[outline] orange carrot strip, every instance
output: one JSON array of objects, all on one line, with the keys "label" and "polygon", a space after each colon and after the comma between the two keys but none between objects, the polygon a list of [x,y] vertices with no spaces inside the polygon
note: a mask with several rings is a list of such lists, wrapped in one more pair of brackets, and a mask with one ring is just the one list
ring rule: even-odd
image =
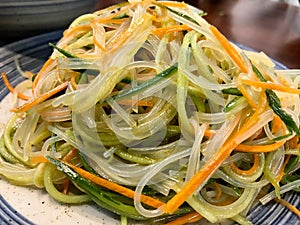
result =
[{"label": "orange carrot strip", "polygon": [[25,73],[28,78],[32,78],[34,75],[32,72],[28,71],[24,71],[24,75]]},{"label": "orange carrot strip", "polygon": [[78,88],[78,86],[76,82],[76,79],[78,75],[77,73],[72,73],[71,80],[70,81],[72,85],[73,88],[76,89]]},{"label": "orange carrot strip", "polygon": [[267,89],[279,91],[294,94],[300,94],[300,89],[297,89],[288,87],[273,83],[268,82],[254,81],[255,80],[242,79],[242,83],[256,87],[259,87]]},{"label": "orange carrot strip", "polygon": [[117,16],[118,16],[124,13],[128,12],[129,8],[130,8],[134,5],[130,4],[129,5],[124,7],[123,9],[118,11],[114,13],[109,15],[109,16],[102,18],[95,19],[96,22],[101,23],[105,23],[109,22],[114,18]]},{"label": "orange carrot strip", "polygon": [[[90,180],[92,182],[108,189],[116,192],[125,196],[133,199],[134,197],[134,191],[130,189],[108,180],[104,179],[85,170],[81,168],[64,161],[62,161],[76,172],[86,179]],[[164,205],[164,203],[157,199],[142,194],[141,197],[141,202],[155,208],[157,208],[163,205]]]},{"label": "orange carrot strip", "polygon": [[83,25],[79,25],[68,29],[64,31],[63,35],[64,37],[68,37],[72,35],[77,32],[88,32],[92,29],[91,28],[89,24],[81,24]]},{"label": "orange carrot strip", "polygon": [[185,8],[187,8],[187,4],[183,2],[163,1],[162,1],[157,2],[161,5],[163,5],[169,7]]},{"label": "orange carrot strip", "polygon": [[205,130],[204,135],[204,136],[208,138],[213,137],[216,133],[216,131],[214,130]]},{"label": "orange carrot strip", "polygon": [[119,36],[119,38],[115,39],[111,43],[110,42],[108,47],[107,45],[107,49],[112,52],[115,50],[125,42],[134,32],[137,28],[138,27],[143,25],[141,24],[144,24],[148,22],[150,15],[147,13],[145,13],[140,19],[133,23],[127,28],[129,29],[124,30]]},{"label": "orange carrot strip", "polygon": [[259,119],[259,117],[266,105],[267,102],[263,101],[261,107],[257,109],[254,113],[239,130],[228,139],[222,146],[202,167],[186,184],[179,192],[162,207],[163,212],[171,214],[181,206],[185,202],[188,197],[194,193],[196,189],[212,175],[213,171],[220,166],[223,162],[240,143],[236,140],[244,133],[256,124]]},{"label": "orange carrot strip", "polygon": [[108,23],[111,24],[123,24],[127,19],[128,18],[124,18],[120,19],[112,19],[108,21],[107,20],[107,25]]},{"label": "orange carrot strip", "polygon": [[278,115],[274,115],[274,117],[272,125],[272,130],[271,128],[272,133],[276,133],[276,132],[280,131],[281,127],[282,129],[283,123],[279,116]]},{"label": "orange carrot strip", "polygon": [[278,202],[287,208],[298,216],[300,220],[300,210],[298,209],[294,206],[288,202],[283,199],[275,199],[276,202]]},{"label": "orange carrot strip", "polygon": [[54,60],[51,58],[49,58],[44,64],[43,66],[36,76],[32,84],[32,89],[34,90],[40,78],[46,69]]},{"label": "orange carrot strip", "polygon": [[238,52],[228,40],[215,26],[211,25],[210,28],[211,31],[221,44],[224,48],[225,50],[228,54],[241,70],[242,72],[247,73],[248,71],[247,67],[244,62],[241,56]]},{"label": "orange carrot strip", "polygon": [[33,164],[37,164],[42,163],[49,162],[49,160],[43,156],[35,156],[30,158],[30,162]]},{"label": "orange carrot strip", "polygon": [[62,193],[67,194],[68,194],[70,187],[71,181],[69,179],[65,179],[63,183],[62,184]]},{"label": "orange carrot strip", "polygon": [[103,45],[98,41],[97,36],[97,35],[101,35],[96,33],[99,33],[94,30],[95,29],[96,29],[97,24],[94,22],[92,22],[91,25],[93,29],[93,34],[94,32],[93,38],[94,44],[103,52],[107,52],[107,51]]},{"label": "orange carrot strip", "polygon": [[59,92],[67,88],[69,82],[64,82],[66,83],[63,83],[51,90],[40,96],[36,98],[33,98],[28,101],[24,104],[18,107],[12,109],[11,111],[16,113],[20,112],[24,112],[28,110],[38,104],[48,99]]},{"label": "orange carrot strip", "polygon": [[242,83],[240,77],[238,77],[237,80],[237,87],[243,95],[247,100],[248,104],[254,109],[256,109],[258,107],[257,103],[253,100],[251,96]]},{"label": "orange carrot strip", "polygon": [[243,170],[238,168],[233,162],[229,164],[231,165],[230,166],[235,173],[242,175],[248,176],[254,173],[257,169],[259,165],[259,158],[257,154],[253,154],[253,163],[252,167],[248,170]]},{"label": "orange carrot strip", "polygon": [[159,37],[160,38],[161,38],[167,33],[182,31],[186,30],[190,30],[191,28],[188,26],[184,24],[182,25],[176,25],[160,28],[158,28],[151,30],[151,33]]},{"label": "orange carrot strip", "polygon": [[202,216],[197,212],[193,212],[189,213],[183,216],[178,218],[173,221],[166,224],[164,225],[183,225],[185,224],[197,222],[203,218],[203,216]]},{"label": "orange carrot strip", "polygon": [[281,82],[283,86],[289,87],[289,85],[287,81],[284,77],[280,76],[278,76],[279,81]]},{"label": "orange carrot strip", "polygon": [[287,164],[291,156],[292,155],[287,155],[284,162],[283,163],[283,164],[279,172],[276,177],[276,179],[278,182],[281,181],[281,180],[284,175],[284,171]]},{"label": "orange carrot strip", "polygon": [[65,161],[69,161],[77,155],[78,151],[76,148],[72,148],[63,158],[62,160]]},{"label": "orange carrot strip", "polygon": [[125,99],[127,100],[121,100],[117,102],[121,105],[133,105],[142,106],[153,107],[154,103],[152,100],[139,100],[137,101],[129,100]]},{"label": "orange carrot strip", "polygon": [[[9,81],[5,72],[2,72],[1,74],[4,82],[8,90],[12,93],[16,92],[15,91],[15,88],[13,87]],[[25,95],[19,92],[17,92],[17,97],[23,100],[26,100],[30,99],[30,96]]]},{"label": "orange carrot strip", "polygon": [[285,141],[280,141],[272,144],[264,145],[249,145],[241,144],[237,145],[235,149],[236,151],[245,152],[259,153],[260,152],[269,152],[274,151],[283,145],[284,145]]},{"label": "orange carrot strip", "polygon": [[220,199],[222,195],[222,190],[220,186],[217,182],[213,182],[213,185],[216,189],[217,193],[215,197],[213,198]]},{"label": "orange carrot strip", "polygon": [[296,149],[298,144],[299,138],[296,134],[295,136],[288,141],[289,149]]}]

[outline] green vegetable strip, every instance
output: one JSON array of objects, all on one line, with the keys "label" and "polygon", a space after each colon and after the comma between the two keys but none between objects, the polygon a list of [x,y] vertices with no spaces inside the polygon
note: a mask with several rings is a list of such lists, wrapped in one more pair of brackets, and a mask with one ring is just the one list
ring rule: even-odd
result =
[{"label": "green vegetable strip", "polygon": [[[272,90],[267,89],[265,92],[268,100],[268,103],[271,108],[275,114],[279,116],[282,121],[284,122],[288,129],[293,131],[298,135],[296,136],[300,137],[300,131],[297,125],[290,115],[285,111],[281,108],[281,105],[280,100],[274,91]],[[252,63],[252,67],[254,72],[261,81],[266,82],[265,78],[263,76],[257,68]]]},{"label": "green vegetable strip", "polygon": [[245,100],[245,98],[240,96],[235,98],[226,105],[223,111],[225,112],[229,112],[231,110],[236,106],[244,102]]},{"label": "green vegetable strip", "polygon": [[72,54],[65,50],[60,48],[54,44],[53,43],[49,43],[49,46],[53,47],[55,49],[62,54],[68,58],[78,58],[78,57]]},{"label": "green vegetable strip", "polygon": [[18,119],[18,115],[16,114],[14,114],[9,121],[6,126],[4,132],[3,136],[4,140],[4,143],[10,155],[11,154],[13,156],[23,164],[27,166],[32,167],[32,164],[28,161],[24,160],[24,159],[14,148],[12,142],[11,135],[13,131],[14,127],[15,124]]},{"label": "green vegetable strip", "polygon": [[114,153],[119,156],[119,157],[128,161],[144,165],[150,165],[155,163],[157,161],[153,159],[145,156],[138,156],[140,155],[130,153],[122,149],[117,149]]},{"label": "green vegetable strip", "polygon": [[202,100],[201,100],[199,96],[196,96],[191,94],[189,95],[196,107],[199,113],[200,112],[205,112],[206,110],[205,105]]},{"label": "green vegetable strip", "polygon": [[50,161],[52,163],[60,170],[66,174],[80,189],[88,194],[92,200],[100,206],[109,210],[117,214],[125,216],[138,220],[142,220],[146,218],[140,215],[136,210],[134,206],[129,205],[122,203],[124,202],[119,201],[118,194],[108,191],[95,184],[84,178],[62,162],[50,157],[47,157]]},{"label": "green vegetable strip", "polygon": [[154,77],[152,79],[148,80],[141,84],[130,89],[126,89],[118,94],[107,99],[106,100],[106,101],[111,98],[115,100],[116,101],[120,100],[125,99],[134,95],[141,91],[142,91],[159,82],[169,77],[175,73],[178,69],[178,65],[176,62],[175,64],[158,74]]},{"label": "green vegetable strip", "polygon": [[[187,20],[196,24],[199,25],[197,21],[187,15],[184,14],[172,9],[168,7],[165,7],[166,9],[175,14],[186,19]],[[203,15],[207,15],[204,13],[202,14],[201,15],[205,16]]]},{"label": "green vegetable strip", "polygon": [[4,143],[4,139],[3,136],[1,136],[0,141],[0,154],[2,158],[6,161],[11,163],[14,164],[20,163],[20,161],[15,157],[11,154],[10,153],[6,148]]},{"label": "green vegetable strip", "polygon": [[270,166],[272,159],[275,153],[276,152],[269,152],[266,158],[264,169],[264,174],[267,180],[272,184],[275,189],[276,196],[279,198],[280,198],[280,188],[279,183],[276,179],[276,178],[272,172]]},{"label": "green vegetable strip", "polygon": [[78,204],[91,201],[90,197],[89,196],[85,194],[81,195],[68,195],[61,192],[57,190],[53,183],[53,172],[55,168],[53,165],[49,164],[46,167],[44,175],[44,182],[46,191],[55,199],[58,201],[65,203]]},{"label": "green vegetable strip", "polygon": [[228,89],[223,89],[222,92],[223,94],[227,94],[239,96],[243,96],[243,94],[236,88],[226,88]]}]

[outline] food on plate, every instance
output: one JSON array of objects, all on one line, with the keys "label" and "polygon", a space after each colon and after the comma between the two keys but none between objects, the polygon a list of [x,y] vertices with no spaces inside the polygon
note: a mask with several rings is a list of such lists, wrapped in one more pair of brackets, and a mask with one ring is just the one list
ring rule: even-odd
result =
[{"label": "food on plate", "polygon": [[57,201],[72,204],[87,204],[92,201],[100,206],[121,216],[122,223],[128,219],[170,224],[182,224],[207,220],[212,223],[230,220],[242,224],[252,224],[247,218],[247,213],[255,203],[265,204],[275,198],[299,216],[300,211],[279,197],[287,191],[299,191],[299,168],[300,164],[299,139],[299,85],[300,75],[299,70],[279,70],[266,54],[245,50],[227,40],[221,32],[203,18],[204,12],[182,2],[171,1],[131,0],[80,17],[74,20],[58,42],[48,44],[54,49],[52,54],[37,74],[22,71],[26,84],[12,87],[6,73],[2,72],[3,80],[13,97],[18,99],[0,139],[0,174],[13,184],[43,188]]}]

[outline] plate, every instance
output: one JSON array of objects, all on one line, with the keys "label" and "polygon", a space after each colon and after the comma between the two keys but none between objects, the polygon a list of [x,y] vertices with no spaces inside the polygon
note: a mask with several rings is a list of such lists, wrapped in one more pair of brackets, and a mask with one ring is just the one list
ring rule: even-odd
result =
[{"label": "plate", "polygon": [[[9,184],[6,180],[1,178],[0,183],[0,224],[32,225],[35,224],[45,224],[58,225],[63,223],[68,224],[101,224],[110,225],[119,224],[119,217],[92,204],[78,205],[73,205],[61,204],[53,199],[43,190],[16,186]],[[59,30],[19,41],[0,48],[0,64],[1,72],[5,71],[8,75],[9,79],[14,86],[22,80],[16,68],[16,60],[19,62],[23,70],[28,70],[33,72],[37,72],[53,50],[48,45],[49,42],[55,42],[59,40],[63,32]],[[271,202],[264,206],[257,204],[251,209],[247,218],[256,225],[283,225],[287,224],[291,225],[295,225],[299,224],[299,218],[286,208],[281,205]],[[1,115],[0,120],[2,127],[9,115],[9,107],[11,103],[9,93],[1,78],[0,83],[0,111]],[[298,208],[300,208],[300,195],[294,192],[283,195],[283,198]],[[287,69],[281,63],[274,61],[278,69]],[[248,50],[245,46],[239,45],[241,47]]]}]

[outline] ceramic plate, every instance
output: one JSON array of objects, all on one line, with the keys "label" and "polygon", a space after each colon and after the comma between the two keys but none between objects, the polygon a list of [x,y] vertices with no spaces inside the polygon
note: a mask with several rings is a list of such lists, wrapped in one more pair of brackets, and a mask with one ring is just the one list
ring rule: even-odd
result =
[{"label": "ceramic plate", "polygon": [[[0,179],[0,224],[32,225],[33,224],[53,225],[68,224],[98,224],[104,224],[106,225],[119,224],[119,217],[112,214],[92,204],[78,205],[72,205],[60,204],[49,196],[44,190],[15,186],[7,183],[5,179]],[[28,70],[36,73],[51,53],[52,49],[48,45],[49,42],[55,42],[62,36],[62,31],[55,31],[13,43],[0,48],[0,64],[1,72],[6,71],[13,86],[22,80],[16,68],[16,64],[15,60],[18,60],[23,70]],[[272,202],[264,206],[257,204],[252,208],[248,217],[255,225],[300,225],[299,218],[284,207],[278,204]],[[4,84],[2,78],[0,81],[0,100],[2,101],[0,107],[0,126],[3,126],[8,117],[11,101],[10,96]],[[300,199],[299,194],[293,193],[288,193],[282,197],[300,209]],[[279,63],[275,62],[277,67],[281,69],[285,69],[285,67]]]}]

